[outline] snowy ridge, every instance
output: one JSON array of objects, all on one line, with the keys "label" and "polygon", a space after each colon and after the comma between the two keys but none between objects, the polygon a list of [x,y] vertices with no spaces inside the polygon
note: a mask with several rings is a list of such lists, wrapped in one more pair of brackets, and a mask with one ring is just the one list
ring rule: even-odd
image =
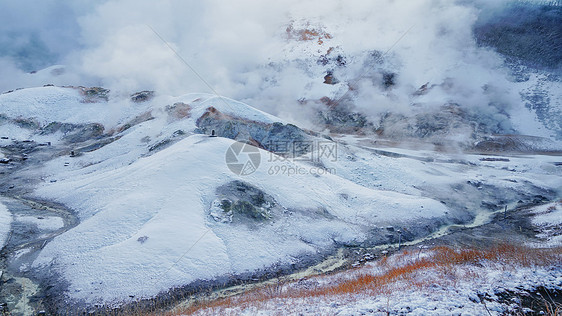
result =
[{"label": "snowy ridge", "polygon": [[73,123],[106,123],[110,120],[110,116],[116,116],[109,110],[107,103],[95,103],[83,104],[84,97],[80,93],[78,89],[57,87],[39,87],[19,90],[13,92],[0,95],[0,103],[2,106],[2,113],[11,118],[34,118],[44,125],[54,122]]},{"label": "snowy ridge", "polygon": [[[128,295],[151,296],[170,287],[180,286],[199,279],[207,279],[231,273],[237,274],[263,268],[278,262],[283,262],[307,253],[312,254],[336,240],[345,244],[365,238],[364,227],[380,222],[418,222],[421,218],[441,217],[448,209],[436,201],[396,193],[371,190],[334,176],[327,175],[317,178],[310,175],[294,177],[267,175],[268,168],[261,168],[255,173],[245,178],[237,177],[229,171],[224,163],[224,154],[233,141],[225,139],[194,135],[161,152],[119,169],[67,180],[43,186],[37,190],[37,195],[59,201],[79,211],[83,221],[78,227],[57,238],[45,248],[34,264],[39,267],[53,263],[70,279],[72,296],[93,301],[97,300],[126,299]],[[295,216],[281,216],[272,223],[249,229],[242,226],[232,227],[212,222],[207,212],[214,198],[214,187],[239,179],[248,182],[275,197],[280,205],[299,214]],[[326,208],[336,218],[331,220],[318,218],[314,224],[306,224],[307,212],[300,214],[299,210],[315,210]],[[148,278],[160,276],[164,268],[174,266],[161,280]],[[197,244],[178,263],[174,263],[190,245]],[[342,194],[353,196],[353,201],[340,198]],[[147,242],[139,243],[138,238],[148,236]],[[268,152],[260,151],[264,158]],[[97,272],[91,275],[90,268]]]},{"label": "snowy ridge", "polygon": [[193,117],[198,118],[202,116],[209,107],[213,107],[222,113],[252,121],[260,122],[268,124],[279,122],[286,124],[286,121],[272,115],[259,110],[246,104],[223,96],[219,96],[208,94],[187,94],[183,96],[171,99],[171,103],[182,102],[186,102],[192,106],[192,113]]}]

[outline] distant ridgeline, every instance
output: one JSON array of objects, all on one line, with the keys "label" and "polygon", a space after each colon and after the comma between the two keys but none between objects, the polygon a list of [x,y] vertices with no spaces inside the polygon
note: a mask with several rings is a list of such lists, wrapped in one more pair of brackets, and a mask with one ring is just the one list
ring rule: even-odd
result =
[{"label": "distant ridgeline", "polygon": [[488,15],[484,14],[479,19],[475,26],[474,32],[477,40],[480,45],[493,47],[500,53],[510,58],[516,59],[522,62],[527,66],[538,68],[555,69],[562,67],[562,1],[527,1],[518,1],[501,10]]}]

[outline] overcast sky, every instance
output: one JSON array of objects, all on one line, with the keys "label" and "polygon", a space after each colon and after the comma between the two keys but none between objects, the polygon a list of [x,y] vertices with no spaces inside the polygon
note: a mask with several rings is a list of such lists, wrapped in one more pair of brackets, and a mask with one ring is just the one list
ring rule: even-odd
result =
[{"label": "overcast sky", "polygon": [[[353,81],[360,88],[356,106],[366,113],[375,115],[389,109],[397,110],[409,108],[408,96],[424,83],[441,84],[455,80],[457,89],[426,97],[425,103],[440,105],[456,98],[468,105],[488,104],[490,98],[509,99],[503,84],[505,74],[499,68],[503,60],[489,50],[477,47],[472,34],[472,27],[484,9],[487,13],[500,8],[509,0],[393,0],[353,1],[335,0],[225,1],[147,0],[65,1],[61,0],[19,1],[0,0],[0,91],[23,87],[40,86],[47,83],[74,85],[99,85],[118,91],[129,93],[145,89],[177,95],[193,92],[212,92],[174,53],[159,37],[160,36],[219,93],[243,101],[277,115],[288,117],[299,111],[299,99],[317,99],[327,95],[336,98],[344,92],[321,83],[326,70],[316,65],[316,60],[332,46],[347,57],[347,66],[337,73],[343,81],[361,78],[369,67],[369,51],[387,52],[384,66],[398,74],[396,88],[390,93],[382,91],[371,79]],[[331,35],[320,44],[315,40],[302,43],[290,39],[286,30],[291,26],[297,29],[313,29]],[[67,66],[65,73],[49,71],[34,75],[27,73],[58,64]],[[482,96],[482,87],[490,83],[497,85],[497,96]]]}]

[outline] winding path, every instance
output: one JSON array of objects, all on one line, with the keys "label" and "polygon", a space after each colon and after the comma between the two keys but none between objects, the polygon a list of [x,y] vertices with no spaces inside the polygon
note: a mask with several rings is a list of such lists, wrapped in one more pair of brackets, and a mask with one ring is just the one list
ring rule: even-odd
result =
[{"label": "winding path", "polygon": [[[34,260],[40,251],[49,241],[76,226],[80,222],[71,210],[55,203],[18,196],[0,196],[0,200],[8,209],[14,218],[9,236],[5,246],[0,250],[0,271],[2,271],[0,282],[0,303],[7,303],[9,311],[14,315],[28,315],[44,309],[41,305],[41,300],[33,300],[32,297],[42,297],[40,283],[27,268],[31,266]],[[19,216],[34,217],[39,220],[58,218],[62,219],[63,226],[56,229],[43,229],[34,222],[18,221]]]}]

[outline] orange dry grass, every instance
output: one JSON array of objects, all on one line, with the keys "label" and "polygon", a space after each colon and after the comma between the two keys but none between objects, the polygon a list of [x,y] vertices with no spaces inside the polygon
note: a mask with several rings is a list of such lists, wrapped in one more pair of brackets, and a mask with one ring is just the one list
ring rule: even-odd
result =
[{"label": "orange dry grass", "polygon": [[[313,297],[319,297],[345,299],[357,294],[365,294],[372,295],[390,293],[390,286],[400,281],[407,281],[408,286],[423,287],[431,283],[438,283],[439,280],[422,281],[416,280],[415,275],[429,269],[434,269],[445,276],[457,266],[464,265],[479,265],[486,262],[499,263],[505,268],[514,267],[547,266],[560,264],[562,248],[541,249],[505,244],[501,244],[485,249],[454,249],[442,246],[433,248],[428,255],[421,258],[415,258],[414,254],[404,251],[389,258],[385,257],[374,264],[383,272],[374,274],[363,268],[338,273],[333,276],[333,281],[326,284],[306,289],[291,287],[292,284],[282,285],[284,284],[271,285],[247,292],[239,296],[224,298],[212,301],[199,302],[180,312],[183,315],[206,311],[214,313],[222,313],[226,309],[234,307],[244,309],[250,307],[258,308],[266,302],[271,300],[302,299]],[[470,271],[464,274],[464,278],[470,278]],[[313,280],[322,276],[308,279]]]}]

